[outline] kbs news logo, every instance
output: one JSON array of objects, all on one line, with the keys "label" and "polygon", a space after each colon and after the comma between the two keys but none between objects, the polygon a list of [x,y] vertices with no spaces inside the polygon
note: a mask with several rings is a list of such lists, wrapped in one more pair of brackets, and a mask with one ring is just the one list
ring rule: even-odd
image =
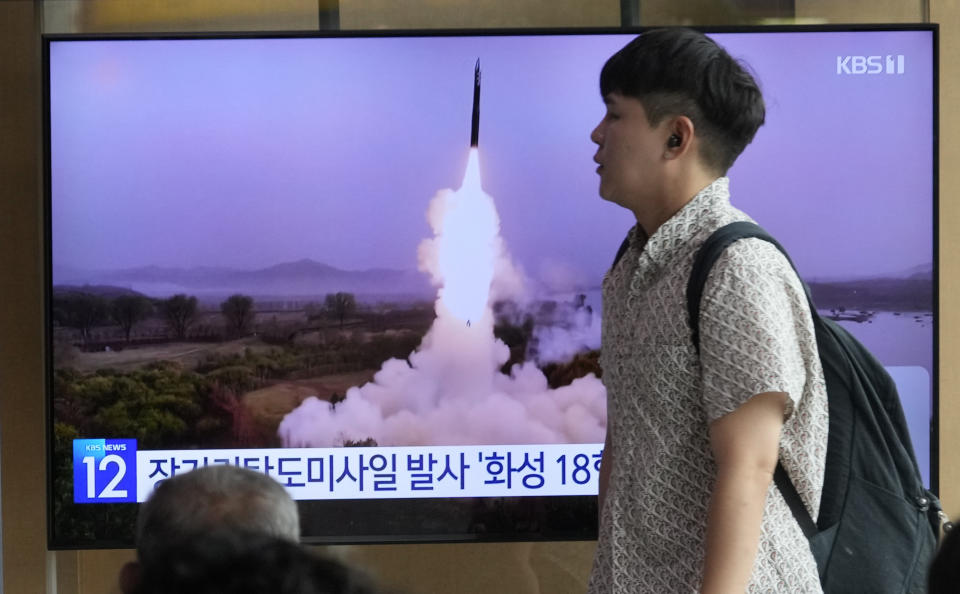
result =
[{"label": "kbs news logo", "polygon": [[905,55],[888,55],[884,56],[874,55],[872,56],[836,56],[836,71],[837,75],[846,74],[904,74]]}]

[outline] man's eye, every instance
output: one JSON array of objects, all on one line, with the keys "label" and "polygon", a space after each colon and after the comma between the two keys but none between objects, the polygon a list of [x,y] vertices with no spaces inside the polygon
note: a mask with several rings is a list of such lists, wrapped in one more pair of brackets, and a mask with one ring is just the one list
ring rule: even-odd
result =
[{"label": "man's eye", "polygon": [[611,112],[607,112],[607,118],[610,120],[616,120],[620,118],[619,114]]}]

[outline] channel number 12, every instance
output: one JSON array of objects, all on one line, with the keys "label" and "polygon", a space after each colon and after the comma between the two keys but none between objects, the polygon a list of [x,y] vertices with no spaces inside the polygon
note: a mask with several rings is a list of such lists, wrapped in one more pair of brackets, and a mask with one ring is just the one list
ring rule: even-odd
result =
[{"label": "channel number 12", "polygon": [[[127,490],[123,489],[119,490],[116,487],[124,477],[126,473],[126,465],[124,460],[120,456],[113,454],[109,454],[101,459],[97,469],[96,460],[93,456],[87,456],[82,459],[82,463],[86,466],[87,476],[87,497],[90,499],[102,499],[127,498]],[[106,472],[111,464],[117,464],[117,472],[101,492],[98,496],[95,492],[96,472],[98,468],[101,472]]]}]

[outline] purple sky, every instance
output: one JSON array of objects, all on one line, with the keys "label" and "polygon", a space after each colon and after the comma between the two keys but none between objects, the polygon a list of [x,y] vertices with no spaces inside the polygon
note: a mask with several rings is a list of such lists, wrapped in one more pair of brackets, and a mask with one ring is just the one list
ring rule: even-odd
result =
[{"label": "purple sky", "polygon": [[[560,266],[589,281],[599,280],[632,220],[628,212],[599,200],[589,134],[603,113],[596,80],[603,61],[631,37],[627,36],[420,38],[53,42],[51,49],[52,220],[54,268],[105,269],[146,265],[262,267],[307,257],[346,269],[381,267],[416,269],[416,245],[430,234],[424,212],[437,189],[459,186],[468,151],[473,65],[479,56],[483,67],[480,146],[483,184],[498,206],[507,247],[532,278]],[[714,36],[755,70],[768,102],[767,123],[731,172],[734,201],[782,240],[806,277],[845,277],[897,272],[932,261],[932,58],[929,32],[727,34]],[[837,55],[905,55],[904,75],[837,75]]]}]

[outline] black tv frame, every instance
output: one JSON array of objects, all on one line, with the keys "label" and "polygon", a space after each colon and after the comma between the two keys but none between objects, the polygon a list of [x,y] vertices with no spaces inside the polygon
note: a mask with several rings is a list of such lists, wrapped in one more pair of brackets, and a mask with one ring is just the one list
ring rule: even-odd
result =
[{"label": "black tv frame", "polygon": [[[115,539],[96,538],[81,542],[66,542],[58,538],[55,528],[53,442],[54,438],[53,391],[52,254],[51,217],[50,44],[57,41],[271,39],[495,36],[517,36],[639,34],[653,27],[630,27],[566,28],[383,30],[253,31],[219,32],[108,34],[46,34],[42,36],[43,82],[44,199],[43,204],[45,401],[47,441],[47,515],[48,549],[58,550],[133,548],[133,526],[129,538]],[[566,514],[571,521],[569,526],[555,530],[490,531],[486,526],[475,530],[394,535],[370,533],[325,537],[311,537],[309,528],[317,508],[325,507],[328,511],[343,506],[354,508],[361,504],[370,507],[365,513],[389,513],[389,508],[401,504],[419,506],[429,510],[429,500],[347,500],[298,502],[305,527],[303,541],[312,544],[372,544],[591,540],[596,538],[596,498],[587,495],[549,498],[530,497],[516,498],[533,507],[547,503],[539,499],[548,499],[574,511]],[[933,230],[933,343],[932,411],[930,423],[930,488],[939,494],[939,331],[940,309],[939,286],[939,26],[934,23],[912,24],[880,24],[733,26],[695,26],[691,28],[707,33],[858,32],[873,31],[926,31],[932,33],[933,76],[933,148]],[[107,516],[120,509],[135,510],[139,504],[96,504]],[[480,506],[515,505],[506,498],[494,498],[496,501],[477,501]],[[536,527],[538,518],[532,513],[529,525]],[[418,515],[413,524],[419,524],[422,518]]]}]

